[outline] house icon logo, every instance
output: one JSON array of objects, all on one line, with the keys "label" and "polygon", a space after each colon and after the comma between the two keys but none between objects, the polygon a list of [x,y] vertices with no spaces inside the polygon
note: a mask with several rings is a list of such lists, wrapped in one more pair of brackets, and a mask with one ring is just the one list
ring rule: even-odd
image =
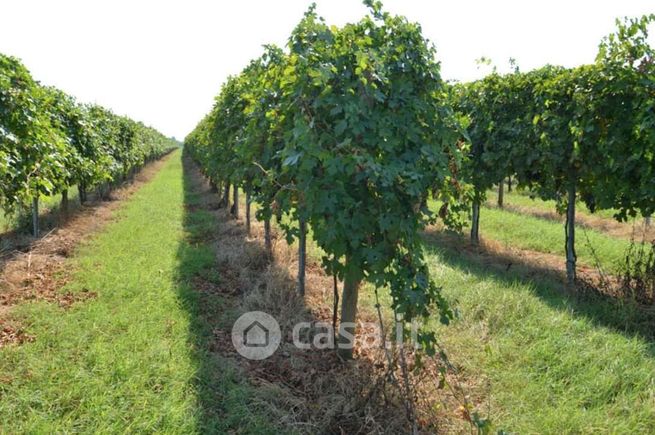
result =
[{"label": "house icon logo", "polygon": [[243,340],[244,346],[249,347],[265,347],[268,345],[270,338],[270,331],[263,325],[259,321],[255,321],[247,327],[243,332]]},{"label": "house icon logo", "polygon": [[235,348],[239,354],[246,358],[254,360],[262,360],[271,356],[277,349],[281,341],[281,331],[278,323],[273,317],[266,313],[258,311],[246,313],[239,317],[233,326],[232,331],[232,341]]}]

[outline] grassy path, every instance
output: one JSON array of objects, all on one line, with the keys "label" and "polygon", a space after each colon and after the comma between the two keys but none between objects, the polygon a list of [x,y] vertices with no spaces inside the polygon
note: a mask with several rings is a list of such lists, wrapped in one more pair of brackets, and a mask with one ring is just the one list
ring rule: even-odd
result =
[{"label": "grassy path", "polygon": [[153,180],[142,188],[119,209],[115,222],[79,249],[70,266],[76,270],[69,288],[73,291],[91,290],[98,293],[97,299],[77,304],[68,310],[43,302],[15,306],[11,314],[36,336],[36,342],[0,349],[0,433],[153,433],[190,433],[225,432],[237,427],[247,432],[270,432],[263,418],[252,414],[243,403],[248,388],[239,384],[233,371],[218,356],[208,353],[202,344],[211,331],[198,314],[200,307],[190,284],[196,274],[213,267],[214,260],[211,248],[197,240],[189,242],[190,233],[199,228],[206,232],[211,223],[205,216],[185,211],[185,202],[192,203],[195,197],[183,177],[181,154],[178,150]]},{"label": "grassy path", "polygon": [[[528,192],[513,190],[512,192],[504,191],[504,204],[527,207],[532,208],[546,212],[554,212],[556,209],[556,201],[552,200],[545,201],[538,198],[531,198]],[[583,202],[576,203],[576,215],[585,217],[594,216],[610,220],[614,220],[613,216],[616,211],[611,209],[609,210],[598,210],[592,214]],[[497,203],[498,195],[497,189],[487,190],[487,202],[494,205]]]},{"label": "grassy path", "polygon": [[[601,210],[591,213],[583,202],[578,202],[576,208],[576,225],[599,231],[601,233],[619,239],[629,240],[634,237],[638,241],[644,236],[648,239],[655,237],[655,230],[652,226],[646,227],[644,218],[640,216],[629,218],[627,222],[619,222],[613,217],[617,210]],[[512,212],[557,222],[564,223],[564,217],[556,212],[556,202],[552,200],[546,201],[536,198],[532,198],[524,191],[519,192],[515,191],[509,193],[505,191],[504,202],[504,209]],[[487,194],[486,208],[497,208],[497,190],[489,190]]]},{"label": "grassy path", "polygon": [[[565,261],[564,228],[563,223],[497,208],[483,207],[480,216],[480,234],[482,238],[496,241],[506,246],[513,246],[520,249],[533,251],[561,256],[563,265]],[[630,244],[629,240],[612,237],[594,229],[587,229],[577,226],[576,239],[576,251],[579,263],[593,268],[597,259],[606,272],[615,273],[619,271],[626,252]],[[439,204],[435,201],[430,201],[429,205],[432,210],[438,210]]]},{"label": "grassy path", "polygon": [[[631,307],[616,304],[597,298],[579,298],[565,294],[561,281],[538,275],[530,279],[510,272],[499,271],[466,257],[460,252],[426,243],[426,255],[432,278],[441,286],[447,299],[460,315],[450,326],[432,325],[452,362],[459,368],[461,378],[475,403],[479,403],[482,414],[490,418],[495,428],[514,433],[548,433],[615,434],[655,433],[655,318]],[[362,308],[374,309],[373,288],[368,286],[362,293]],[[385,293],[381,303],[387,307],[391,299]]]},{"label": "grassy path", "polygon": [[[530,278],[491,267],[457,251],[426,242],[425,252],[432,278],[443,288],[444,294],[459,314],[458,319],[446,327],[437,324],[433,326],[453,363],[460,368],[461,378],[475,402],[481,399],[480,410],[491,419],[495,427],[513,433],[558,433],[615,434],[655,433],[655,318],[632,307],[593,297],[579,297],[567,295],[560,281],[538,274]],[[370,309],[374,307],[373,289],[368,286],[362,293],[362,304]],[[390,298],[384,295],[382,304],[388,306]]]},{"label": "grassy path", "polygon": [[533,279],[522,279],[510,273],[503,273],[466,260],[459,254],[432,246],[426,250],[432,276],[462,315],[460,319],[447,328],[436,327],[454,361],[461,367],[464,377],[474,380],[482,390],[489,390],[491,397],[492,420],[499,426],[513,433],[655,433],[655,336],[653,332],[653,317],[645,318],[627,306],[620,306],[596,299],[579,299],[564,295],[558,283],[538,276]]}]

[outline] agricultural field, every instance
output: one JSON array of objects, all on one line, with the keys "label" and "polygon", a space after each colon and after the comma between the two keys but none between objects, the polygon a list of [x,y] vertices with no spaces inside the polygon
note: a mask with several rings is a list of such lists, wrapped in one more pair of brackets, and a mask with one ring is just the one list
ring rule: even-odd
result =
[{"label": "agricultural field", "polygon": [[17,56],[0,56],[0,434],[44,433],[391,434],[471,433],[476,434],[655,434],[655,200],[655,52],[648,39],[655,15],[618,19],[613,32],[600,40],[594,62],[571,67],[549,65],[523,72],[512,59],[509,73],[495,69],[472,81],[444,80],[440,56],[420,25],[390,12],[378,1],[365,0],[365,15],[336,27],[321,16],[315,4],[305,11],[284,46],[266,45],[238,73],[226,77],[210,109],[181,142],[141,122],[38,81]]}]

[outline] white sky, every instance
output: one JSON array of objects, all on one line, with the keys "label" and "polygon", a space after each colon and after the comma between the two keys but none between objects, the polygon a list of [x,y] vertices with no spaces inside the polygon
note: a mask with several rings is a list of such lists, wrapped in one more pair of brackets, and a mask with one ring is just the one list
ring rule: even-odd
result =
[{"label": "white sky", "polygon": [[[237,73],[253,58],[261,54],[263,43],[284,44],[291,31],[311,2],[307,0],[234,0],[230,1],[170,0],[0,0],[0,52],[21,58],[37,80],[58,87],[85,102],[94,102],[153,126],[166,134],[182,139],[210,109],[222,83],[228,75]],[[385,9],[421,23],[425,36],[435,43],[444,78],[467,81],[485,74],[474,61],[482,56],[490,57],[502,70],[510,57],[515,58],[524,71],[549,63],[570,66],[592,62],[600,39],[614,29],[614,18],[622,16],[636,16],[655,11],[652,0],[593,1],[589,0],[512,1],[466,0],[451,1],[385,0]],[[331,24],[339,25],[360,18],[366,10],[359,0],[317,0],[318,12]]]}]

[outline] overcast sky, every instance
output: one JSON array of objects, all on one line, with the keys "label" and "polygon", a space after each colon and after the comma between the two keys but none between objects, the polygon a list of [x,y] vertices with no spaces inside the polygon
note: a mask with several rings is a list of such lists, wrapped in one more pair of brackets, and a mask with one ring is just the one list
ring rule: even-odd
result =
[{"label": "overcast sky", "polygon": [[[311,2],[306,0],[265,1],[243,0],[220,1],[114,0],[0,0],[0,52],[21,58],[37,80],[58,87],[85,102],[94,102],[153,126],[166,134],[182,139],[210,109],[221,84],[228,75],[237,73],[253,58],[259,56],[262,44],[273,43],[284,45],[291,31]],[[655,11],[653,0],[588,1],[582,0],[551,0],[546,2],[471,0],[444,1],[385,0],[385,9],[421,23],[425,34],[436,46],[444,78],[467,81],[484,75],[474,61],[482,56],[490,58],[503,70],[512,56],[524,71],[549,63],[570,66],[592,62],[601,38],[613,30],[615,17],[636,16]],[[318,11],[329,23],[338,25],[356,20],[366,12],[359,0],[317,0]]]}]

